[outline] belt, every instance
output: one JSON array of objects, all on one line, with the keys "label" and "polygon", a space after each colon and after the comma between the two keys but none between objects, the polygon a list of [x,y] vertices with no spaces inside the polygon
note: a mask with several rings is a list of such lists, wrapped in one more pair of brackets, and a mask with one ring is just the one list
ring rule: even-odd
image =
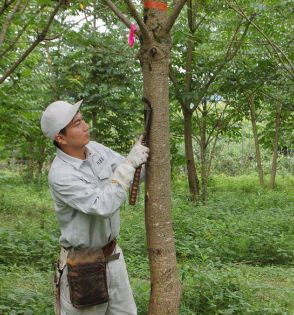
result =
[{"label": "belt", "polygon": [[[111,241],[103,247],[102,248],[103,254],[107,262],[108,261],[115,260],[119,258],[120,254],[120,253],[113,254],[115,248],[117,243],[116,239],[114,239]],[[73,249],[73,247],[68,247],[70,248],[62,248],[66,251],[66,255],[65,257],[67,256],[67,252]],[[65,259],[66,262],[66,258]]]}]

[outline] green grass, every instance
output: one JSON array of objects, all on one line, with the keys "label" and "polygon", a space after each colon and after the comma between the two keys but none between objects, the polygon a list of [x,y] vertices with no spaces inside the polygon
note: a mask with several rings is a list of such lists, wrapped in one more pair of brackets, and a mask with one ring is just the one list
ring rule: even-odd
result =
[{"label": "green grass", "polygon": [[[294,213],[293,209],[294,193],[293,177],[278,178],[277,190],[273,191],[267,188],[260,188],[255,176],[229,177],[221,175],[213,178],[209,186],[209,198],[206,204],[195,205],[187,200],[188,193],[184,178],[178,177],[173,183],[173,221],[178,261],[178,268],[183,289],[180,314],[185,315],[199,314],[210,315],[222,314],[287,315],[294,314]],[[0,314],[54,314],[52,284],[53,270],[52,265],[58,253],[58,240],[59,234],[50,195],[45,178],[40,180],[38,184],[27,184],[16,174],[1,170],[0,175],[0,278]],[[119,243],[123,249],[138,309],[138,315],[146,314],[150,286],[148,260],[146,254],[146,249],[143,198],[141,193],[138,204],[134,207],[123,206],[122,211],[122,225]]]}]

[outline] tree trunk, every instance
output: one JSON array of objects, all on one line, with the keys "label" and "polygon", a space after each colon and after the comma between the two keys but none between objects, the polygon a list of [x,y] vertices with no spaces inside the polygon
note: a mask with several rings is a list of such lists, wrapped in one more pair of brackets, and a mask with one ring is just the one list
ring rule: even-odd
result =
[{"label": "tree trunk", "polygon": [[41,175],[42,173],[44,163],[46,156],[46,147],[45,143],[42,143],[39,148],[39,150],[37,158],[37,163],[38,167],[37,169],[38,175]]},{"label": "tree trunk", "polygon": [[207,184],[208,180],[207,167],[207,161],[206,157],[207,153],[207,143],[206,138],[207,126],[206,128],[207,110],[206,99],[203,100],[203,105],[202,116],[200,120],[200,146],[201,166],[201,186],[202,190],[201,193],[201,197],[202,201],[205,201],[207,197]]},{"label": "tree trunk", "polygon": [[275,124],[275,131],[273,145],[272,167],[271,173],[270,186],[273,190],[275,187],[275,183],[277,168],[278,148],[278,144],[279,132],[281,121],[281,116],[282,106],[283,105],[279,104],[277,106]]},{"label": "tree trunk", "polygon": [[256,158],[257,167],[259,178],[259,182],[261,186],[264,186],[264,179],[263,168],[261,158],[260,148],[259,143],[257,130],[256,119],[256,111],[253,97],[252,95],[248,97],[248,98],[250,110],[250,115],[252,126],[253,133],[255,146]]},{"label": "tree trunk", "polygon": [[26,178],[28,181],[33,181],[34,177],[34,161],[33,148],[34,150],[33,140],[31,136],[26,137],[26,138],[28,145],[27,163],[27,167]]},{"label": "tree trunk", "polygon": [[209,178],[211,173],[211,169],[212,161],[215,155],[215,150],[217,141],[219,136],[219,132],[218,132],[214,139],[211,151],[210,152],[209,161],[208,159],[207,174],[207,179]]},{"label": "tree trunk", "polygon": [[[144,17],[143,22],[132,0],[124,0],[131,14],[138,24],[140,28],[139,38],[141,43],[138,56],[142,67],[144,97],[150,101],[153,110],[149,142],[150,154],[146,167],[145,204],[145,218],[149,261],[151,278],[151,290],[148,315],[178,315],[181,293],[181,287],[177,271],[176,258],[176,253],[171,220],[171,171],[170,167],[169,90],[168,80],[169,74],[169,62],[171,46],[171,40],[170,31],[184,5],[187,0],[179,0],[175,3],[171,13],[167,16],[167,2],[144,2]],[[126,25],[131,29],[131,24],[114,4],[110,0],[106,0],[107,4]]]},{"label": "tree trunk", "polygon": [[193,151],[192,134],[192,112],[185,109],[183,109],[184,121],[184,132],[185,150],[186,162],[189,187],[191,195],[191,197],[193,201],[197,201],[199,198],[199,182],[196,170]]},{"label": "tree trunk", "polygon": [[147,164],[146,175],[145,198],[145,218],[147,234],[147,243],[151,277],[151,295],[148,310],[148,315],[153,315],[178,314],[181,291],[176,265],[176,255],[171,218],[171,187],[170,164],[170,146],[169,139],[170,135],[169,126],[169,92],[168,79],[169,63],[170,43],[169,38],[162,38],[161,43],[153,42],[142,43],[140,54],[140,58],[143,75],[144,96],[151,102],[153,114],[149,143],[150,151],[150,158]]}]

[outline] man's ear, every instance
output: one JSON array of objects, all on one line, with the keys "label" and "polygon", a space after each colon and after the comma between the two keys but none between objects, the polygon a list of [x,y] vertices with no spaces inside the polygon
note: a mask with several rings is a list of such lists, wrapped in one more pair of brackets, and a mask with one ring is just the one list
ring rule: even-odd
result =
[{"label": "man's ear", "polygon": [[65,139],[64,140],[64,135],[63,135],[59,133],[59,134],[56,135],[54,140],[59,144],[61,145],[65,145],[67,143]]}]

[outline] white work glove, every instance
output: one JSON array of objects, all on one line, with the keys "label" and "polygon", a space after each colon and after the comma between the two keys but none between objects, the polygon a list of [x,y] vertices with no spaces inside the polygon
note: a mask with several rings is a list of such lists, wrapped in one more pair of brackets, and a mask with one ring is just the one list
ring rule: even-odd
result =
[{"label": "white work glove", "polygon": [[114,183],[119,183],[126,191],[129,189],[131,181],[132,181],[134,176],[135,170],[137,167],[144,163],[146,163],[148,156],[149,150],[150,149],[141,144],[141,142],[143,137],[141,136],[137,142],[135,144],[128,155],[125,161],[117,167],[113,174],[112,181]]},{"label": "white work glove", "polygon": [[139,140],[137,141],[126,158],[133,167],[136,168],[141,165],[145,163],[147,161],[149,153],[149,148],[143,145],[142,145],[141,141],[142,143],[143,136],[140,136]]}]

